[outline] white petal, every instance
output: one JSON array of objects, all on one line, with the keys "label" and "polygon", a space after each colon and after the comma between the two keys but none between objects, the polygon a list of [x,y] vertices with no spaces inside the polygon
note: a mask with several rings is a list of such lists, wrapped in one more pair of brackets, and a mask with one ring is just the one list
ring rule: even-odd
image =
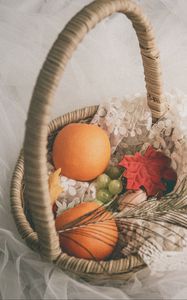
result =
[{"label": "white petal", "polygon": [[160,143],[157,141],[156,140],[153,144],[154,147],[158,149],[160,147]]},{"label": "white petal", "polygon": [[69,194],[72,196],[76,195],[76,189],[74,187],[70,186],[68,192],[69,190]]},{"label": "white petal", "polygon": [[63,182],[67,181],[69,179],[67,177],[63,176],[61,176],[60,180]]},{"label": "white petal", "polygon": [[135,137],[135,135],[136,135],[134,130],[133,129],[130,133],[131,137]]},{"label": "white petal", "polygon": [[127,133],[127,129],[125,127],[121,127],[120,126],[119,131],[121,135],[125,135]]},{"label": "white petal", "polygon": [[76,181],[72,179],[69,180],[69,185],[74,186],[76,185]]},{"label": "white petal", "polygon": [[115,127],[114,131],[114,135],[117,136],[119,132],[117,127]]}]

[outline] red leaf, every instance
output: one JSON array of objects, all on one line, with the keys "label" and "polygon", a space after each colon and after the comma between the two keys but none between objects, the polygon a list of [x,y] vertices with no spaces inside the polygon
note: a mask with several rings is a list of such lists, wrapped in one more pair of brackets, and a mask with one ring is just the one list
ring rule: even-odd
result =
[{"label": "red leaf", "polygon": [[166,156],[161,152],[157,151],[151,146],[149,146],[145,153],[143,157],[141,153],[137,153],[133,156],[128,156],[127,154],[119,164],[121,166],[125,167],[126,169],[122,175],[127,178],[127,189],[137,190],[143,186],[146,191],[148,196],[152,196],[157,194],[158,192],[166,190],[166,187],[162,181],[163,175],[170,178],[170,179],[174,177],[174,173],[171,172],[170,163],[171,165],[171,159]]},{"label": "red leaf", "polygon": [[175,171],[171,168],[168,168],[164,170],[162,177],[163,179],[168,180],[177,181],[177,175]]}]

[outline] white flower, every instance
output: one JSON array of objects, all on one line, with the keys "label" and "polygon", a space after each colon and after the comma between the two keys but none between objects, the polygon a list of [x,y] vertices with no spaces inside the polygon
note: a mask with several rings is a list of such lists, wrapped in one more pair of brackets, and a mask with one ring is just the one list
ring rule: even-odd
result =
[{"label": "white flower", "polygon": [[68,177],[62,176],[61,175],[60,181],[62,188],[63,186],[64,192],[67,192],[68,191],[70,195],[74,196],[75,194],[76,196],[76,188],[75,190],[76,181],[71,179],[66,178]]}]

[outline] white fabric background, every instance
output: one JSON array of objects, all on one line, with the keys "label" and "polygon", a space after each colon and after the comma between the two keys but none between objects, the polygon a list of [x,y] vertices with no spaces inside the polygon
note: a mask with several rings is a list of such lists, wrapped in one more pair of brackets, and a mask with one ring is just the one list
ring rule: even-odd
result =
[{"label": "white fabric background", "polygon": [[[15,162],[22,144],[24,131],[24,124],[32,91],[37,75],[46,55],[57,35],[70,18],[82,7],[91,1],[82,0],[0,0],[0,141],[0,281],[0,298],[5,299],[127,299],[187,299],[186,270],[173,272],[165,274],[149,274],[149,271],[142,271],[127,283],[122,283],[121,287],[115,287],[112,282],[105,286],[96,287],[75,281],[58,269],[51,265],[41,261],[39,256],[26,247],[18,234],[10,212],[9,197],[9,188],[11,176]],[[144,92],[143,72],[136,38],[128,20],[121,15],[115,15],[100,24],[87,36],[74,55],[68,65],[58,90],[53,111],[53,117],[83,106],[98,103],[110,96],[121,96],[138,92]],[[186,57],[187,49],[187,0],[139,0],[154,25],[161,56],[165,89],[170,92],[174,87],[187,93],[186,77],[187,73],[187,61]]]}]

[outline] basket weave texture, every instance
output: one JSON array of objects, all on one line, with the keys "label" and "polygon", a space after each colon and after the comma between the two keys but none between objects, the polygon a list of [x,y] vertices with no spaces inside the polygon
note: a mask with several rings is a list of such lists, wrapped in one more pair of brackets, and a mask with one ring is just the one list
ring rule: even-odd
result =
[{"label": "basket weave texture", "polygon": [[[148,104],[152,112],[153,120],[155,121],[165,114],[167,108],[167,104],[163,93],[159,53],[157,49],[152,27],[149,21],[145,16],[139,6],[129,0],[96,0],[81,10],[78,14],[74,16],[59,35],[48,55],[37,80],[29,109],[28,118],[26,124],[26,131],[23,149],[17,162],[12,179],[11,190],[11,203],[12,211],[18,230],[22,237],[32,249],[38,252],[45,260],[54,262],[61,268],[69,272],[77,274],[87,280],[107,280],[108,278],[117,279],[127,279],[134,272],[144,267],[144,263],[138,255],[131,255],[122,259],[99,262],[71,257],[61,251],[51,208],[48,186],[47,157],[48,148],[51,140],[58,131],[66,125],[73,122],[89,122],[96,112],[98,107],[94,106],[81,109],[67,114],[54,120],[49,124],[51,107],[55,92],[63,73],[67,63],[75,50],[86,34],[90,30],[98,23],[105,18],[117,12],[125,14],[131,21],[138,38],[144,69]],[[29,208],[34,226],[35,232],[29,223],[25,214],[25,206]]]}]

